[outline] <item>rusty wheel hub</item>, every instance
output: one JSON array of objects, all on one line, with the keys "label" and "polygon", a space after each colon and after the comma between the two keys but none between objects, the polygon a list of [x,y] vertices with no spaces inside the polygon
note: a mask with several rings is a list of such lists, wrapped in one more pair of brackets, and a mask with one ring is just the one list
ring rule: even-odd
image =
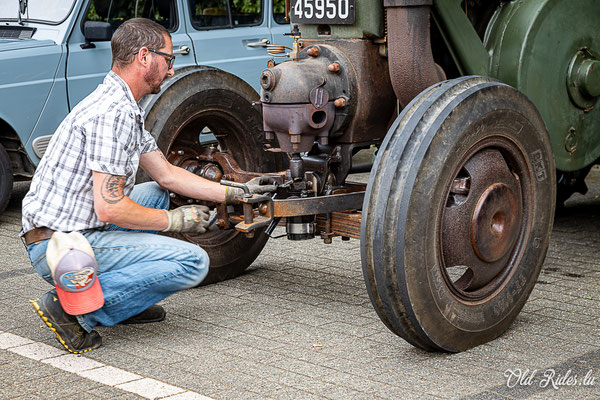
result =
[{"label": "rusty wheel hub", "polygon": [[477,203],[472,219],[471,232],[471,239],[474,251],[479,258],[484,261],[490,263],[494,262],[502,258],[512,247],[517,237],[519,229],[519,225],[516,219],[519,209],[517,202],[517,198],[509,186],[503,183],[495,183],[484,191]]},{"label": "rusty wheel hub", "polygon": [[[172,164],[180,167],[194,174],[202,177],[208,180],[219,182],[223,176],[223,172],[216,162],[212,162],[204,160],[201,154],[189,148],[178,147],[171,150],[167,156],[167,160]],[[171,196],[172,203],[178,206],[195,202],[194,200],[174,193],[172,193]]]},{"label": "rusty wheel hub", "polygon": [[[501,152],[495,149],[487,148],[477,152],[466,161],[450,185],[448,198],[442,220],[442,234],[441,243],[448,284],[458,296],[471,300],[481,298],[491,294],[502,282],[511,264],[511,256],[520,235],[523,210],[523,201],[520,182],[518,176],[512,172]],[[458,276],[450,274],[456,268],[460,271]]]}]

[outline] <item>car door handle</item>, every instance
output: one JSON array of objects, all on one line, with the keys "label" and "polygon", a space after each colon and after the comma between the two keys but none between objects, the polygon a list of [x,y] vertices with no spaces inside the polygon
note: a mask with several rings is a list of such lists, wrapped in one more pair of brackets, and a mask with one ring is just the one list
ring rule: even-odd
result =
[{"label": "car door handle", "polygon": [[259,47],[266,47],[270,44],[270,40],[269,40],[265,38],[257,42],[255,42],[247,43],[246,47],[254,47],[252,48]]},{"label": "car door handle", "polygon": [[173,54],[179,54],[186,55],[190,53],[190,49],[188,46],[184,45],[182,47],[181,45],[179,49],[173,51]]}]

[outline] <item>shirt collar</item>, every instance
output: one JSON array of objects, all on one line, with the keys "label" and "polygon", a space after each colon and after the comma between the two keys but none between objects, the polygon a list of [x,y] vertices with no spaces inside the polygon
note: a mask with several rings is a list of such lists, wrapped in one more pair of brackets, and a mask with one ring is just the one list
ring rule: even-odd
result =
[{"label": "shirt collar", "polygon": [[115,85],[121,88],[124,92],[127,99],[132,105],[134,109],[142,115],[144,114],[143,110],[135,100],[131,90],[127,83],[117,74],[111,70],[106,77],[103,84]]}]

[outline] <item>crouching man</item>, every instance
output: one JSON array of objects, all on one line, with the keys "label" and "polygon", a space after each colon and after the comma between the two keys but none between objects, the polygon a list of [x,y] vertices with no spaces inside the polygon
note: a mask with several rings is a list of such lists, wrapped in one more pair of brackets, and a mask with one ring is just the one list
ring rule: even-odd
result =
[{"label": "crouching man", "polygon": [[[93,327],[129,323],[157,322],[165,318],[165,310],[155,304],[173,293],[200,284],[208,272],[209,260],[205,251],[198,246],[187,242],[156,234],[160,231],[204,233],[208,224],[208,208],[192,205],[169,210],[169,190],[191,198],[220,202],[231,202],[240,190],[225,187],[197,176],[168,162],[143,124],[144,113],[137,103],[143,95],[158,93],[164,79],[174,74],[171,36],[163,26],[149,20],[139,18],[126,21],[116,30],[111,41],[112,53],[112,68],[101,85],[74,108],[57,129],[34,175],[30,189],[23,201],[22,236],[33,267],[49,283],[54,284],[53,275],[45,256],[49,240],[54,231],[80,231],[91,245],[97,264],[98,277],[104,298],[104,305],[96,311],[75,315],[66,313],[53,289],[34,302],[34,308],[48,326],[54,330],[60,342],[70,351],[76,353],[88,351],[101,346],[101,338]],[[138,164],[155,181],[134,186]]]}]

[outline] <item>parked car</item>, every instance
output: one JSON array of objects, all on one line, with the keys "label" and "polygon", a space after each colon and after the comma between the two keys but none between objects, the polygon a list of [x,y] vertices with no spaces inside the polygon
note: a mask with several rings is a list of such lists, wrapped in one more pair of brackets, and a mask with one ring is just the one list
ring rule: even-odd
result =
[{"label": "parked car", "polygon": [[[284,0],[5,0],[0,3],[0,213],[9,201],[13,180],[30,180],[58,124],[76,104],[96,88],[110,69],[111,63],[110,39],[115,29],[125,20],[135,17],[149,18],[166,27],[171,34],[175,56],[175,76],[164,83],[161,93],[144,98],[141,102],[147,113],[167,118],[168,108],[160,99],[174,91],[181,91],[192,82],[223,81],[243,92],[243,97],[249,102],[259,99],[259,75],[269,59],[266,46],[275,39],[280,43],[286,40],[282,35],[290,29],[284,18]],[[223,90],[209,82],[203,90]],[[205,135],[212,131],[208,125],[197,129]],[[153,134],[159,139],[162,132],[154,130]],[[224,78],[214,80],[215,74]]]}]

